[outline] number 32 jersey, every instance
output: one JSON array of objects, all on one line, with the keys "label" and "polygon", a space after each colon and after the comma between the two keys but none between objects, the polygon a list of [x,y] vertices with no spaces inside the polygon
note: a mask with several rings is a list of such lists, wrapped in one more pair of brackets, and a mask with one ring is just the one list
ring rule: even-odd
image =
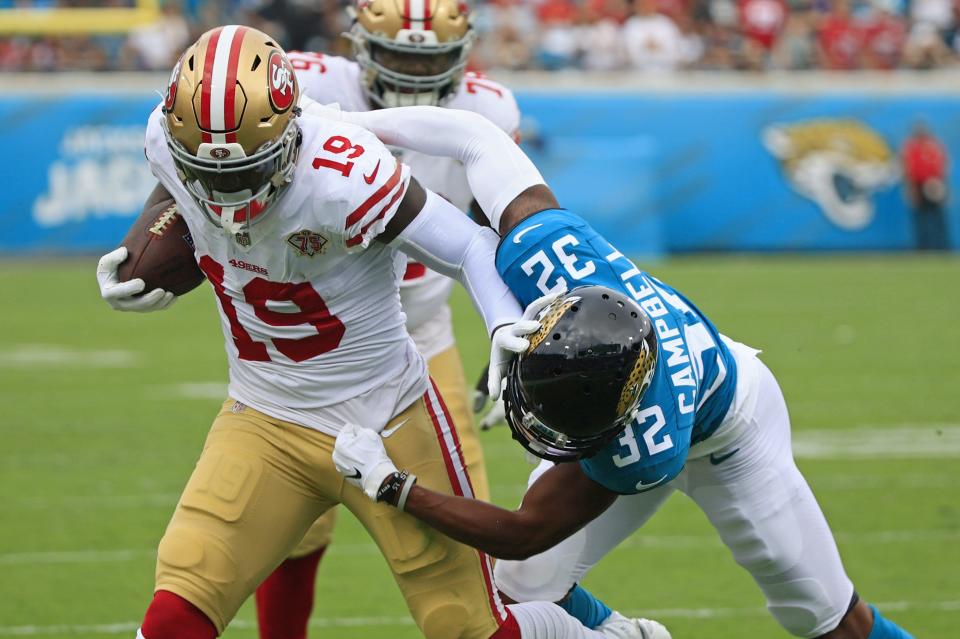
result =
[{"label": "number 32 jersey", "polygon": [[500,275],[523,306],[548,293],[594,284],[620,291],[634,299],[649,316],[657,332],[659,353],[653,380],[642,400],[635,419],[619,438],[612,441],[594,456],[580,462],[585,474],[610,490],[623,494],[640,493],[670,481],[683,469],[691,446],[707,439],[720,425],[733,400],[737,376],[736,360],[711,322],[679,292],[640,270],[588,225],[582,218],[564,210],[547,210],[525,219],[500,241],[496,261]]},{"label": "number 32 jersey", "polygon": [[145,149],[153,173],[173,196],[191,232],[197,261],[216,293],[229,363],[230,396],[267,414],[335,435],[346,420],[371,426],[383,424],[426,390],[426,369],[404,327],[398,289],[405,262],[404,256],[385,244],[373,242],[396,212],[409,182],[409,172],[372,134],[358,127],[305,114],[297,119],[303,138],[292,182],[246,236],[233,236],[208,220],[179,180],[163,134],[159,107],[149,118]]}]

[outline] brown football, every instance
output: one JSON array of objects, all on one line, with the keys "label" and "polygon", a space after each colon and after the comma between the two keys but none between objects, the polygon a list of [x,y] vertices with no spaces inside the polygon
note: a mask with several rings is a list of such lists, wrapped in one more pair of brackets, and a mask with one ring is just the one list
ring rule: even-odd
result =
[{"label": "brown football", "polygon": [[122,243],[129,251],[128,257],[118,268],[118,278],[122,281],[140,277],[147,283],[143,293],[159,288],[172,292],[176,295],[182,295],[196,288],[205,278],[194,257],[193,241],[186,223],[178,212],[176,204],[172,198],[167,197],[158,201],[149,200],[143,211],[133,224]]}]

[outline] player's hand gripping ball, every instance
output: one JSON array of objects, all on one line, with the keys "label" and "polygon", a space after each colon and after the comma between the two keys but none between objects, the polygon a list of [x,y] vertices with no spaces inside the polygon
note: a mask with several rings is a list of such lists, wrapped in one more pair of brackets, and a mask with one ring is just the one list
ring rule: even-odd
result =
[{"label": "player's hand gripping ball", "polygon": [[194,256],[193,241],[186,223],[181,216],[173,199],[168,198],[148,206],[135,221],[121,245],[128,249],[129,257],[119,266],[118,277],[122,282],[141,278],[145,284],[144,290],[149,291],[159,288],[178,296],[185,294],[200,285],[204,278]]},{"label": "player's hand gripping ball", "polygon": [[192,239],[185,223],[177,211],[174,201],[168,198],[147,206],[132,226],[121,247],[103,256],[97,265],[97,277],[102,297],[114,309],[124,311],[147,312],[165,309],[175,301],[176,297],[193,289],[203,281],[203,275],[196,263],[193,253]]}]

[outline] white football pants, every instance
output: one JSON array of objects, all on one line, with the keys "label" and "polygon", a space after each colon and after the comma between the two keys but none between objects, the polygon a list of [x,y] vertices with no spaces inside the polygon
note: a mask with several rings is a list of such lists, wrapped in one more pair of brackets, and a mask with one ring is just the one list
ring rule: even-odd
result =
[{"label": "white football pants", "polygon": [[[494,576],[500,590],[515,601],[559,601],[606,554],[643,525],[676,489],[685,493],[703,510],[738,563],[752,575],[766,597],[768,610],[789,633],[802,637],[816,637],[836,628],[848,608],[854,589],[843,568],[835,542],[823,514],[792,457],[789,417],[783,395],[773,375],[751,349],[735,344],[739,378],[734,404],[715,436],[694,447],[684,469],[672,482],[644,493],[619,497],[608,510],[581,530],[548,551],[523,561],[497,561]],[[531,473],[531,483],[551,465],[545,462]]]}]

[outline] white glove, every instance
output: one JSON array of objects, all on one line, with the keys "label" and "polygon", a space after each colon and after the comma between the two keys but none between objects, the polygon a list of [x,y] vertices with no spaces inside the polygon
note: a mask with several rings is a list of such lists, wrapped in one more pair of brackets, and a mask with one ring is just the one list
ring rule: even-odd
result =
[{"label": "white glove", "polygon": [[385,479],[398,470],[387,454],[380,435],[369,429],[348,423],[338,434],[332,456],[335,467],[345,477],[348,482],[360,488],[371,499],[376,501],[378,492]]},{"label": "white glove", "polygon": [[502,397],[494,401],[490,409],[479,423],[480,430],[485,431],[502,424],[506,423],[504,403]]},{"label": "white glove", "polygon": [[143,291],[146,285],[143,279],[137,278],[124,282],[118,280],[117,270],[120,264],[127,259],[129,250],[125,247],[121,247],[100,257],[96,272],[102,298],[115,310],[124,311],[147,312],[163,310],[170,306],[177,298],[174,294],[159,288],[155,289],[144,295],[137,297],[133,297]]},{"label": "white glove", "polygon": [[496,330],[491,339],[491,353],[488,376],[488,394],[492,400],[497,400],[501,395],[502,382],[506,375],[508,365],[514,354],[521,353],[529,349],[529,341],[526,336],[539,330],[541,326],[536,318],[540,312],[560,296],[560,293],[553,293],[539,298],[530,303],[525,310],[522,318],[512,323],[503,325]]}]

